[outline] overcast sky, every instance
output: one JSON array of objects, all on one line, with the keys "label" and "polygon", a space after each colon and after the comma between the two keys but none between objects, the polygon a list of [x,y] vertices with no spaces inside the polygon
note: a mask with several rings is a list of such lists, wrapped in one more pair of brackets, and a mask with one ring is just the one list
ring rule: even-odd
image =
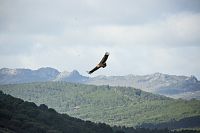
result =
[{"label": "overcast sky", "polygon": [[106,51],[110,52],[110,56],[107,63],[109,65],[104,69],[95,72],[93,76],[102,75],[122,75],[133,74],[137,75],[150,74],[157,72],[180,75],[195,75],[200,79],[200,0],[0,0],[0,68],[6,67],[11,68],[26,68],[37,69],[41,67],[52,67],[62,71],[71,71],[76,68],[82,75],[87,75],[86,71],[93,68],[100,60]]}]

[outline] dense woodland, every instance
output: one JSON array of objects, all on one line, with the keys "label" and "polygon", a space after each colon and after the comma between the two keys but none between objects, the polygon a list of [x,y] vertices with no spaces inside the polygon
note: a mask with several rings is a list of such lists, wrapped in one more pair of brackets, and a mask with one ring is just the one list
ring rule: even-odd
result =
[{"label": "dense woodland", "polygon": [[[0,86],[0,90],[6,93],[22,99],[28,101],[36,103],[37,105],[44,104],[54,109],[60,113],[65,113],[71,116],[95,122],[101,122],[106,123],[113,126],[115,125],[122,126],[134,127],[142,125],[144,127],[149,127],[149,124],[154,124],[167,123],[166,126],[162,126],[163,128],[167,127],[171,129],[177,128],[175,127],[170,127],[170,124],[167,122],[171,122],[181,121],[181,119],[200,116],[200,101],[194,99],[189,101],[178,99],[180,100],[176,100],[162,96],[149,93],[136,89],[129,87],[120,87],[100,86],[77,84],[73,83],[59,82],[45,82],[41,83],[28,83],[24,84],[2,85]],[[200,125],[196,126],[200,128]]]},{"label": "dense woodland", "polygon": [[71,117],[66,114],[61,114],[57,113],[54,109],[50,108],[43,104],[39,106],[31,102],[27,102],[17,98],[15,98],[9,95],[3,94],[3,92],[0,92],[0,132],[3,133],[197,133],[197,131],[186,130],[180,131],[170,131],[166,129],[162,130],[158,130],[156,129],[152,130],[141,128],[136,129],[134,128],[116,127],[116,126],[112,128],[110,126],[103,123],[94,123],[89,121],[85,121],[75,118]]},{"label": "dense woodland", "polygon": [[100,123],[98,124],[93,123],[89,121],[83,121],[79,119],[75,118],[73,118],[65,114],[58,114],[54,109],[50,108],[43,104],[39,106],[39,107],[35,104],[31,102],[24,102],[23,100],[14,98],[8,95],[4,95],[1,91],[0,96],[0,108],[1,106],[0,113],[0,132],[5,132],[34,133],[46,133],[44,132],[59,133],[63,132],[70,133],[103,133],[101,132],[107,133],[111,133],[113,132],[111,127],[105,124]]}]

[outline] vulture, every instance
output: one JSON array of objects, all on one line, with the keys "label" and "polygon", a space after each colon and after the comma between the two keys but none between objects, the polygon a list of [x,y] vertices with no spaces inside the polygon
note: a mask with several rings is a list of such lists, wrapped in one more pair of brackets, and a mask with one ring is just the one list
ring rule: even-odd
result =
[{"label": "vulture", "polygon": [[106,62],[108,58],[109,54],[107,51],[104,56],[100,62],[101,63],[97,64],[97,66],[91,70],[87,72],[89,73],[87,74],[91,74],[95,71],[102,67],[105,68],[107,66]]}]

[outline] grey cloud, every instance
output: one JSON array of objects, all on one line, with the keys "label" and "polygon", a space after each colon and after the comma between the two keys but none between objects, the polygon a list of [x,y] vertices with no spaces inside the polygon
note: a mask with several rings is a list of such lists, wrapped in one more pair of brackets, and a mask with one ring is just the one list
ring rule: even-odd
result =
[{"label": "grey cloud", "polygon": [[41,1],[19,0],[13,1],[8,0],[1,1],[1,14],[0,12],[1,20],[1,29],[4,31],[28,33],[43,34],[63,34],[63,27],[72,27],[85,26],[111,24],[123,24],[121,25],[146,23],[149,21],[153,21],[157,19],[162,19],[163,15],[170,14],[183,11],[194,11],[199,12],[200,10],[198,7],[200,2],[198,0],[194,0],[190,1],[184,0],[180,2],[179,0],[173,1],[174,0],[164,1],[155,0],[147,1],[144,0],[140,1],[133,1],[127,0],[122,2],[118,0],[116,1],[98,1],[87,0],[69,1],[51,1],[45,0]]},{"label": "grey cloud", "polygon": [[[36,68],[45,66],[49,66],[57,68],[61,70],[66,70],[70,71],[77,68],[81,73],[85,74],[85,71],[96,65],[104,52],[108,50],[111,54],[108,61],[109,65],[108,69],[102,71],[98,71],[95,75],[104,74],[112,75],[137,74],[145,74],[160,71],[160,72],[180,74],[197,74],[200,76],[199,68],[200,64],[196,61],[200,56],[199,52],[200,34],[200,30],[199,26],[200,20],[200,4],[199,0],[162,0],[142,0],[138,1],[134,0],[127,0],[123,1],[119,0],[112,1],[102,0],[78,0],[74,1],[64,0],[57,1],[45,0],[40,1],[24,0],[2,0],[0,3],[0,51],[1,67],[25,67]],[[180,69],[181,65],[185,67]],[[85,64],[79,63],[84,61]]]}]

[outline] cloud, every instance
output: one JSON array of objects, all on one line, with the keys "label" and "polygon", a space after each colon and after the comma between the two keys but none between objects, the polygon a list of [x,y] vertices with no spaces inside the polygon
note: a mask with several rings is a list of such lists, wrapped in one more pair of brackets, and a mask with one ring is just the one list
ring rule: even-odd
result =
[{"label": "cloud", "polygon": [[120,44],[127,45],[125,44],[131,45],[129,44],[136,45],[155,45],[160,46],[158,45],[173,46],[189,46],[193,45],[200,46],[199,44],[200,40],[200,29],[199,25],[200,21],[200,15],[198,12],[197,14],[191,13],[179,13],[181,14],[177,14],[170,16],[163,20],[156,21],[152,23],[143,24],[139,25],[115,25],[101,26],[97,26],[93,29],[96,34],[100,39],[112,44]]},{"label": "cloud", "polygon": [[162,1],[156,0],[148,0],[150,1],[142,0],[139,1],[135,0],[127,0],[123,1],[117,0],[113,1],[99,0],[78,0],[74,1],[64,0],[55,1],[49,0],[43,0],[41,1],[37,0],[33,1],[29,0],[20,0],[16,1],[8,0],[3,0],[0,5],[1,11],[0,15],[1,17],[0,23],[1,21],[1,31],[6,32],[30,34],[62,34],[64,30],[63,27],[72,28],[80,26],[85,27],[97,25],[110,25],[114,24],[117,25],[123,25],[142,24],[150,22],[154,22],[155,20],[162,19],[165,15],[170,14],[186,11],[193,12],[199,12],[200,10],[199,6],[200,2],[197,0],[192,0],[192,2],[187,0],[182,0],[181,2],[178,0],[166,0]]},{"label": "cloud", "polygon": [[176,0],[168,0],[164,1],[156,0],[144,1],[129,0],[121,1],[117,0],[113,1],[97,0],[79,0],[75,1],[61,0],[56,2],[47,0],[40,1],[22,0],[14,1],[8,0],[0,2],[0,67],[23,67],[36,69],[40,67],[48,66],[57,68],[62,71],[66,70],[70,71],[77,68],[82,74],[86,74],[86,70],[90,69],[96,65],[107,50],[111,53],[108,62],[108,68],[103,70],[97,71],[94,75],[102,74],[107,75],[144,74],[159,72],[185,75],[196,75],[200,77],[200,70],[199,72],[200,63],[197,61],[200,57],[199,51],[200,49],[200,10],[199,6],[200,2],[196,0],[189,1],[185,0],[180,1]]}]

